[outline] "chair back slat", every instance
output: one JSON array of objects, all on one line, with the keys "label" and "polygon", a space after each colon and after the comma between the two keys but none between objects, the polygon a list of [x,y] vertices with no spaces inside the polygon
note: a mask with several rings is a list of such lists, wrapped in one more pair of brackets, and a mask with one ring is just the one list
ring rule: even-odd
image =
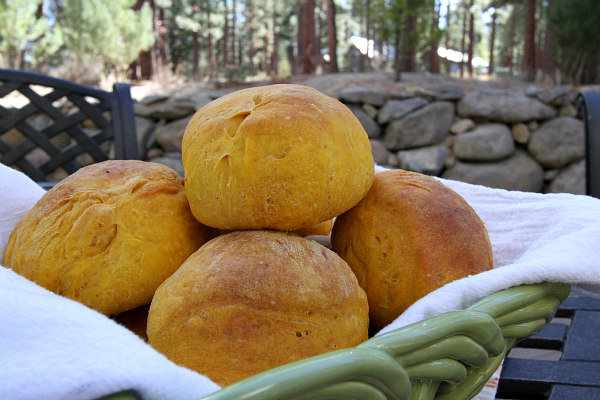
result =
[{"label": "chair back slat", "polygon": [[586,142],[586,182],[587,194],[600,199],[600,92],[583,91],[579,96],[579,105],[584,119]]},{"label": "chair back slat", "polygon": [[[119,83],[114,85],[112,92],[106,91],[35,73],[20,71],[0,69],[0,154],[0,162],[20,170],[38,182],[55,181],[78,170],[85,165],[110,159],[138,159],[139,155],[130,85]],[[9,95],[20,101],[6,102],[2,101]]]}]

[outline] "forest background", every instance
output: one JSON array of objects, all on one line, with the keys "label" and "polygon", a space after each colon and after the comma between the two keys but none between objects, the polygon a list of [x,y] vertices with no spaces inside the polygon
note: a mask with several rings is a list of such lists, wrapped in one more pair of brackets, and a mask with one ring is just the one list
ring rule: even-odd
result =
[{"label": "forest background", "polygon": [[293,75],[344,72],[381,71],[393,74],[396,80],[401,80],[403,72],[438,73],[462,77],[505,77],[556,84],[592,84],[600,82],[600,45],[600,1],[591,0],[0,0],[0,67],[37,71],[83,83],[99,85],[116,81],[169,83],[177,81],[240,82],[259,80],[282,81]]}]

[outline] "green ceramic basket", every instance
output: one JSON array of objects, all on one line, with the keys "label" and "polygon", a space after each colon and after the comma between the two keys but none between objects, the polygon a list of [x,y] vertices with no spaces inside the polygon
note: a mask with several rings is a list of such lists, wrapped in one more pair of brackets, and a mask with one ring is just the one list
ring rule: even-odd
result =
[{"label": "green ceramic basket", "polygon": [[[565,300],[570,291],[570,284],[546,283],[519,286],[500,291],[483,299],[465,310],[445,313],[370,339],[354,348],[339,350],[292,363],[261,373],[229,386],[201,400],[345,399],[368,400],[390,399],[411,400],[426,400],[433,399],[456,400],[471,399],[479,393],[515,343],[541,330],[553,317],[560,304]],[[139,398],[132,391],[106,396],[104,400],[134,400]]]}]

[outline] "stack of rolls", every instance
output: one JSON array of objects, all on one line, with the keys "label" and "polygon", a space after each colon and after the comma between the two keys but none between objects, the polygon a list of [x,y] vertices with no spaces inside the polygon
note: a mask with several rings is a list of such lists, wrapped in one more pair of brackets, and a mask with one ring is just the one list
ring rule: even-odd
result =
[{"label": "stack of rolls", "polygon": [[[183,181],[168,167],[141,161],[110,161],[83,168],[48,191],[13,231],[3,259],[8,267],[51,290],[81,302],[120,321],[130,321],[132,315],[143,315],[144,324],[132,323],[137,331],[145,324],[148,343],[176,363],[199,372],[224,386],[277,366],[333,350],[356,346],[368,338],[370,328],[379,330],[420,297],[450,281],[492,268],[491,248],[485,227],[474,211],[461,197],[433,178],[400,170],[375,174],[369,138],[355,115],[342,102],[302,85],[280,84],[239,90],[215,100],[196,112],[187,127],[182,141]],[[330,236],[332,246],[311,239],[310,235]]]}]

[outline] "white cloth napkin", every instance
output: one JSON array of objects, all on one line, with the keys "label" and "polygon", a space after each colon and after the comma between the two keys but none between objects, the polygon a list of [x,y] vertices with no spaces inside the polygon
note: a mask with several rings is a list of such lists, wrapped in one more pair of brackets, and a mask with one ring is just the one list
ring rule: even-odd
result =
[{"label": "white cloth napkin", "polygon": [[[188,399],[199,398],[220,389],[217,385],[199,374],[175,365],[116,322],[82,305],[49,292],[4,268],[0,270],[0,398],[21,399],[92,399],[122,390],[134,389],[145,399]],[[514,285],[547,281],[556,281],[577,284],[588,284],[587,288],[600,288],[600,201],[589,197],[564,194],[546,195],[499,190],[457,182],[441,180],[466,199],[485,222],[492,242],[496,269],[451,283],[418,301],[384,331],[388,331],[446,311],[461,309],[494,292]],[[4,249],[8,235],[15,224],[43,193],[26,177],[0,164],[0,248]]]}]

